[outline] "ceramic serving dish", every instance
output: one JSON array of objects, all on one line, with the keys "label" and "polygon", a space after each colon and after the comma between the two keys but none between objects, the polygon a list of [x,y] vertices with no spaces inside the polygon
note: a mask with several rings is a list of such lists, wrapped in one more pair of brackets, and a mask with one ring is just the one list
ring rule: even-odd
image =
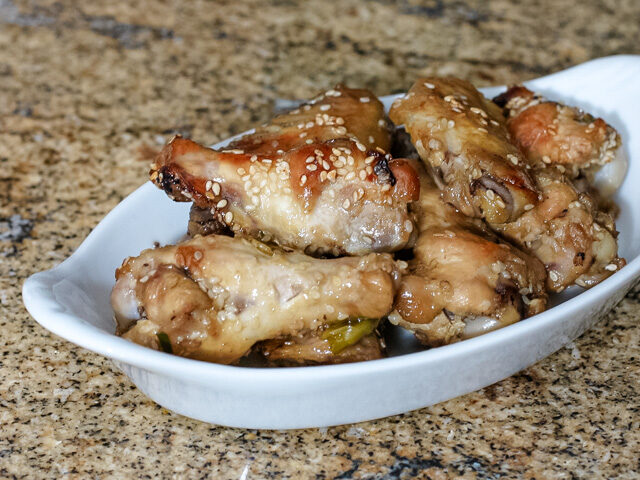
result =
[{"label": "ceramic serving dish", "polygon": [[[126,256],[135,255],[155,242],[174,243],[185,234],[189,204],[175,203],[149,182],[131,194],[103,219],[71,257],[53,269],[35,274],[26,281],[23,288],[24,303],[31,314],[42,326],[73,343],[110,358],[148,396],[168,409],[203,421],[235,427],[278,429],[327,426],[368,420],[405,412],[437,403],[484,387],[512,375],[549,355],[577,337],[597,322],[618,303],[640,277],[640,209],[636,207],[640,198],[640,56],[616,56],[595,60],[526,84],[550,98],[580,106],[610,122],[621,133],[629,163],[628,174],[615,197],[622,210],[618,222],[620,251],[629,265],[587,292],[574,288],[552,299],[553,307],[543,313],[497,331],[451,345],[420,352],[411,336],[397,330],[389,338],[391,358],[344,365],[270,369],[227,366],[186,359],[145,348],[116,336],[109,295],[114,282],[114,272]],[[483,90],[490,97],[501,91],[501,86]],[[387,108],[396,96],[382,98]]]}]

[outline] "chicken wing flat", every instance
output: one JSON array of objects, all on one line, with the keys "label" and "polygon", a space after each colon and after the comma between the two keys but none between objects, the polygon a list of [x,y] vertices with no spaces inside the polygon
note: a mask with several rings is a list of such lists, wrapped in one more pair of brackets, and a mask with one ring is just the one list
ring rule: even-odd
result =
[{"label": "chicken wing flat", "polygon": [[395,311],[388,317],[392,323],[413,331],[421,342],[430,346],[438,346],[478,335],[513,323],[542,311],[546,304],[545,282],[546,274],[543,265],[535,258],[500,240],[479,220],[464,216],[442,200],[439,191],[424,172],[422,178],[420,200],[413,207],[416,211],[419,233],[417,243],[413,250],[414,257],[409,263],[410,273],[403,277],[395,302]]},{"label": "chicken wing flat", "polygon": [[620,135],[601,118],[597,118],[579,109],[548,100],[522,86],[513,86],[494,100],[498,105],[503,106],[507,115],[507,126],[513,141],[525,154],[529,163],[538,168],[554,166],[571,178],[575,178],[587,171],[596,169],[614,160],[621,143]]},{"label": "chicken wing flat", "polygon": [[506,223],[516,219],[539,200],[539,192],[527,171],[527,165],[520,150],[509,141],[501,109],[485,97],[468,82],[454,78],[421,78],[413,85],[405,97],[397,100],[392,107],[390,114],[392,120],[398,125],[403,124],[420,156],[428,167],[442,191],[443,198],[467,216],[482,218],[491,223]]},{"label": "chicken wing flat", "polygon": [[152,166],[151,179],[177,201],[193,201],[197,207],[211,211],[218,223],[227,226],[236,234],[244,234],[316,255],[364,254],[370,252],[389,252],[404,248],[414,240],[414,227],[406,205],[418,197],[419,182],[416,172],[403,159],[393,159],[386,153],[390,145],[389,125],[381,103],[368,91],[337,87],[297,110],[274,118],[272,122],[241,138],[221,151],[210,149],[178,136],[166,145]]},{"label": "chicken wing flat", "polygon": [[[370,254],[360,257],[346,257],[335,259],[316,259],[298,252],[287,252],[248,238],[210,235],[193,239],[177,245],[145,250],[137,258],[127,258],[116,273],[116,284],[112,292],[111,301],[122,336],[141,345],[172,352],[181,356],[221,363],[232,363],[247,353],[255,343],[267,340],[301,338],[315,335],[328,342],[324,347],[335,348],[336,355],[374,332],[379,319],[391,311],[401,269],[389,254]],[[368,349],[377,358],[379,350]]]}]

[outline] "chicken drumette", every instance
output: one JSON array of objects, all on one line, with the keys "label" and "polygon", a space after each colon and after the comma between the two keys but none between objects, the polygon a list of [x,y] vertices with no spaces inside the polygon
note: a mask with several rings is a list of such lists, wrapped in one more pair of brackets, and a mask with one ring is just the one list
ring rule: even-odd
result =
[{"label": "chicken drumette", "polygon": [[[278,248],[272,248],[254,239],[211,235],[190,240],[175,246],[144,250],[139,257],[126,259],[116,273],[116,282],[111,298],[121,335],[135,342],[156,349],[165,349],[181,356],[221,363],[231,363],[241,358],[258,342],[270,341],[274,359],[304,362],[327,363],[379,357],[382,351],[373,334],[379,320],[391,311],[400,273],[399,267],[389,254],[369,254],[365,256],[333,259],[316,259],[297,252],[285,252]],[[284,347],[305,344],[315,343],[311,350]]]},{"label": "chicken drumette", "polygon": [[210,210],[216,231],[227,228],[237,234],[244,234],[316,255],[364,254],[370,252],[390,252],[404,248],[412,243],[414,226],[408,212],[407,204],[417,198],[419,185],[416,172],[403,159],[392,159],[388,152],[390,141],[389,125],[381,103],[368,91],[337,87],[296,110],[277,117],[254,132],[237,140],[222,150],[209,149],[178,136],[166,145],[152,166],[151,179],[177,201],[193,201],[198,208]]}]

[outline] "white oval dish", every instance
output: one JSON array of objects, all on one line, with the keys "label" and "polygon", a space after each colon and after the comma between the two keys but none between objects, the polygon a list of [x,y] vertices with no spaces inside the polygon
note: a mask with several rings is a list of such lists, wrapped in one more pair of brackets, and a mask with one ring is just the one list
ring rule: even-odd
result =
[{"label": "white oval dish", "polygon": [[[168,409],[207,422],[236,427],[278,429],[328,426],[374,419],[425,407],[484,387],[514,374],[547,356],[582,334],[615,306],[636,282],[640,274],[640,214],[638,207],[640,175],[640,56],[617,56],[598,59],[526,84],[551,98],[580,106],[611,123],[621,133],[629,163],[626,179],[615,197],[622,209],[618,222],[620,251],[629,265],[589,291],[573,289],[553,299],[557,305],[541,314],[500,330],[455,344],[425,351],[417,351],[411,337],[396,330],[391,341],[391,358],[352,364],[312,367],[267,369],[226,366],[182,358],[142,347],[114,335],[115,326],[109,300],[115,270],[127,256],[136,255],[156,241],[164,244],[177,242],[185,234],[189,205],[173,202],[149,182],[127,197],[102,220],[72,256],[55,268],[32,275],[23,286],[24,303],[31,315],[48,330],[78,345],[111,358],[145,394]],[[501,86],[482,90],[489,98],[502,90]],[[387,108],[396,96],[382,98]]]}]

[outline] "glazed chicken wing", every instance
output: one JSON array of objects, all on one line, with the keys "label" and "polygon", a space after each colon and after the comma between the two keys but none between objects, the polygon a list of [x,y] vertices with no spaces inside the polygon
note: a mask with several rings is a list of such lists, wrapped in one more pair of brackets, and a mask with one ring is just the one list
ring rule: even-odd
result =
[{"label": "glazed chicken wing", "polygon": [[[546,160],[538,162],[535,152],[529,159],[530,149],[524,156],[517,146],[511,144],[504,117],[497,105],[486,99],[468,83],[454,79],[427,79],[414,85],[406,98],[390,113],[396,121],[403,121],[422,160],[432,167],[430,171],[438,182],[439,172],[434,169],[434,158],[439,157],[439,153],[423,147],[430,142],[436,146],[445,145],[450,159],[458,159],[452,165],[464,166],[477,164],[491,151],[494,161],[501,165],[510,162],[515,170],[521,171],[540,194],[507,219],[494,214],[514,196],[504,189],[505,182],[486,186],[478,206],[489,227],[543,262],[548,272],[547,289],[559,292],[574,283],[586,287],[594,285],[624,265],[624,260],[618,258],[613,221],[607,214],[599,209],[591,196],[575,187],[562,171],[564,166],[549,168]],[[431,127],[433,112],[440,112],[455,101],[459,103],[449,109],[458,115],[450,128],[444,133]],[[452,183],[445,180],[440,185],[443,198],[469,216],[479,216],[462,207],[466,202],[461,202]],[[465,155],[452,154],[449,150],[461,151],[461,145],[474,145],[464,150]],[[564,140],[559,136],[554,140],[559,146]],[[480,131],[475,122],[485,125]],[[558,135],[567,133],[566,129],[561,129]],[[499,155],[499,151],[516,153]],[[469,193],[476,191],[470,187]]]},{"label": "glazed chicken wing", "polygon": [[[365,256],[333,259],[316,259],[297,252],[285,252],[278,248],[272,248],[254,239],[210,235],[196,238],[174,246],[145,250],[138,257],[126,259],[116,273],[116,282],[111,298],[121,334],[128,339],[151,348],[169,350],[178,355],[220,363],[231,363],[242,357],[258,342],[277,339],[292,340],[314,337],[324,341],[320,346],[337,354],[373,333],[379,319],[391,311],[400,269],[389,254],[369,254]],[[368,349],[375,359],[380,355],[380,349]],[[318,361],[328,361],[326,352]]]},{"label": "glazed chicken wing", "polygon": [[218,224],[228,227],[236,234],[244,234],[316,255],[364,254],[370,252],[389,252],[404,248],[414,240],[413,227],[407,205],[418,196],[419,181],[415,172],[404,160],[391,158],[387,152],[390,142],[389,126],[381,103],[367,91],[338,87],[297,110],[277,117],[271,122],[219,151],[204,147],[178,136],[166,145],[152,166],[151,179],[177,201],[193,201],[198,208],[210,210]]},{"label": "glazed chicken wing", "polygon": [[543,265],[535,258],[500,240],[485,227],[481,221],[463,215],[442,200],[439,191],[424,172],[422,176],[420,200],[414,206],[418,220],[419,237],[413,251],[415,258],[409,262],[410,274],[404,276],[396,298],[395,311],[389,317],[391,322],[414,331],[421,342],[430,346],[438,346],[473,336],[511,324],[543,310],[547,301],[544,286],[546,274]]},{"label": "glazed chicken wing", "polygon": [[586,172],[590,173],[606,164],[613,161],[621,147],[621,139],[617,132],[601,118],[597,118],[579,109],[548,100],[522,86],[513,86],[495,99],[497,104],[503,106],[507,115],[507,126],[513,141],[525,154],[529,163],[537,168],[545,168],[553,165],[572,179]]},{"label": "glazed chicken wing", "polygon": [[443,198],[466,215],[485,219],[490,223],[505,223],[515,220],[528,208],[538,202],[539,193],[527,171],[527,165],[519,149],[510,143],[500,108],[485,97],[468,82],[453,78],[421,78],[413,85],[406,96],[395,102],[390,113],[391,119],[398,125],[403,124],[418,152],[442,190]]}]

